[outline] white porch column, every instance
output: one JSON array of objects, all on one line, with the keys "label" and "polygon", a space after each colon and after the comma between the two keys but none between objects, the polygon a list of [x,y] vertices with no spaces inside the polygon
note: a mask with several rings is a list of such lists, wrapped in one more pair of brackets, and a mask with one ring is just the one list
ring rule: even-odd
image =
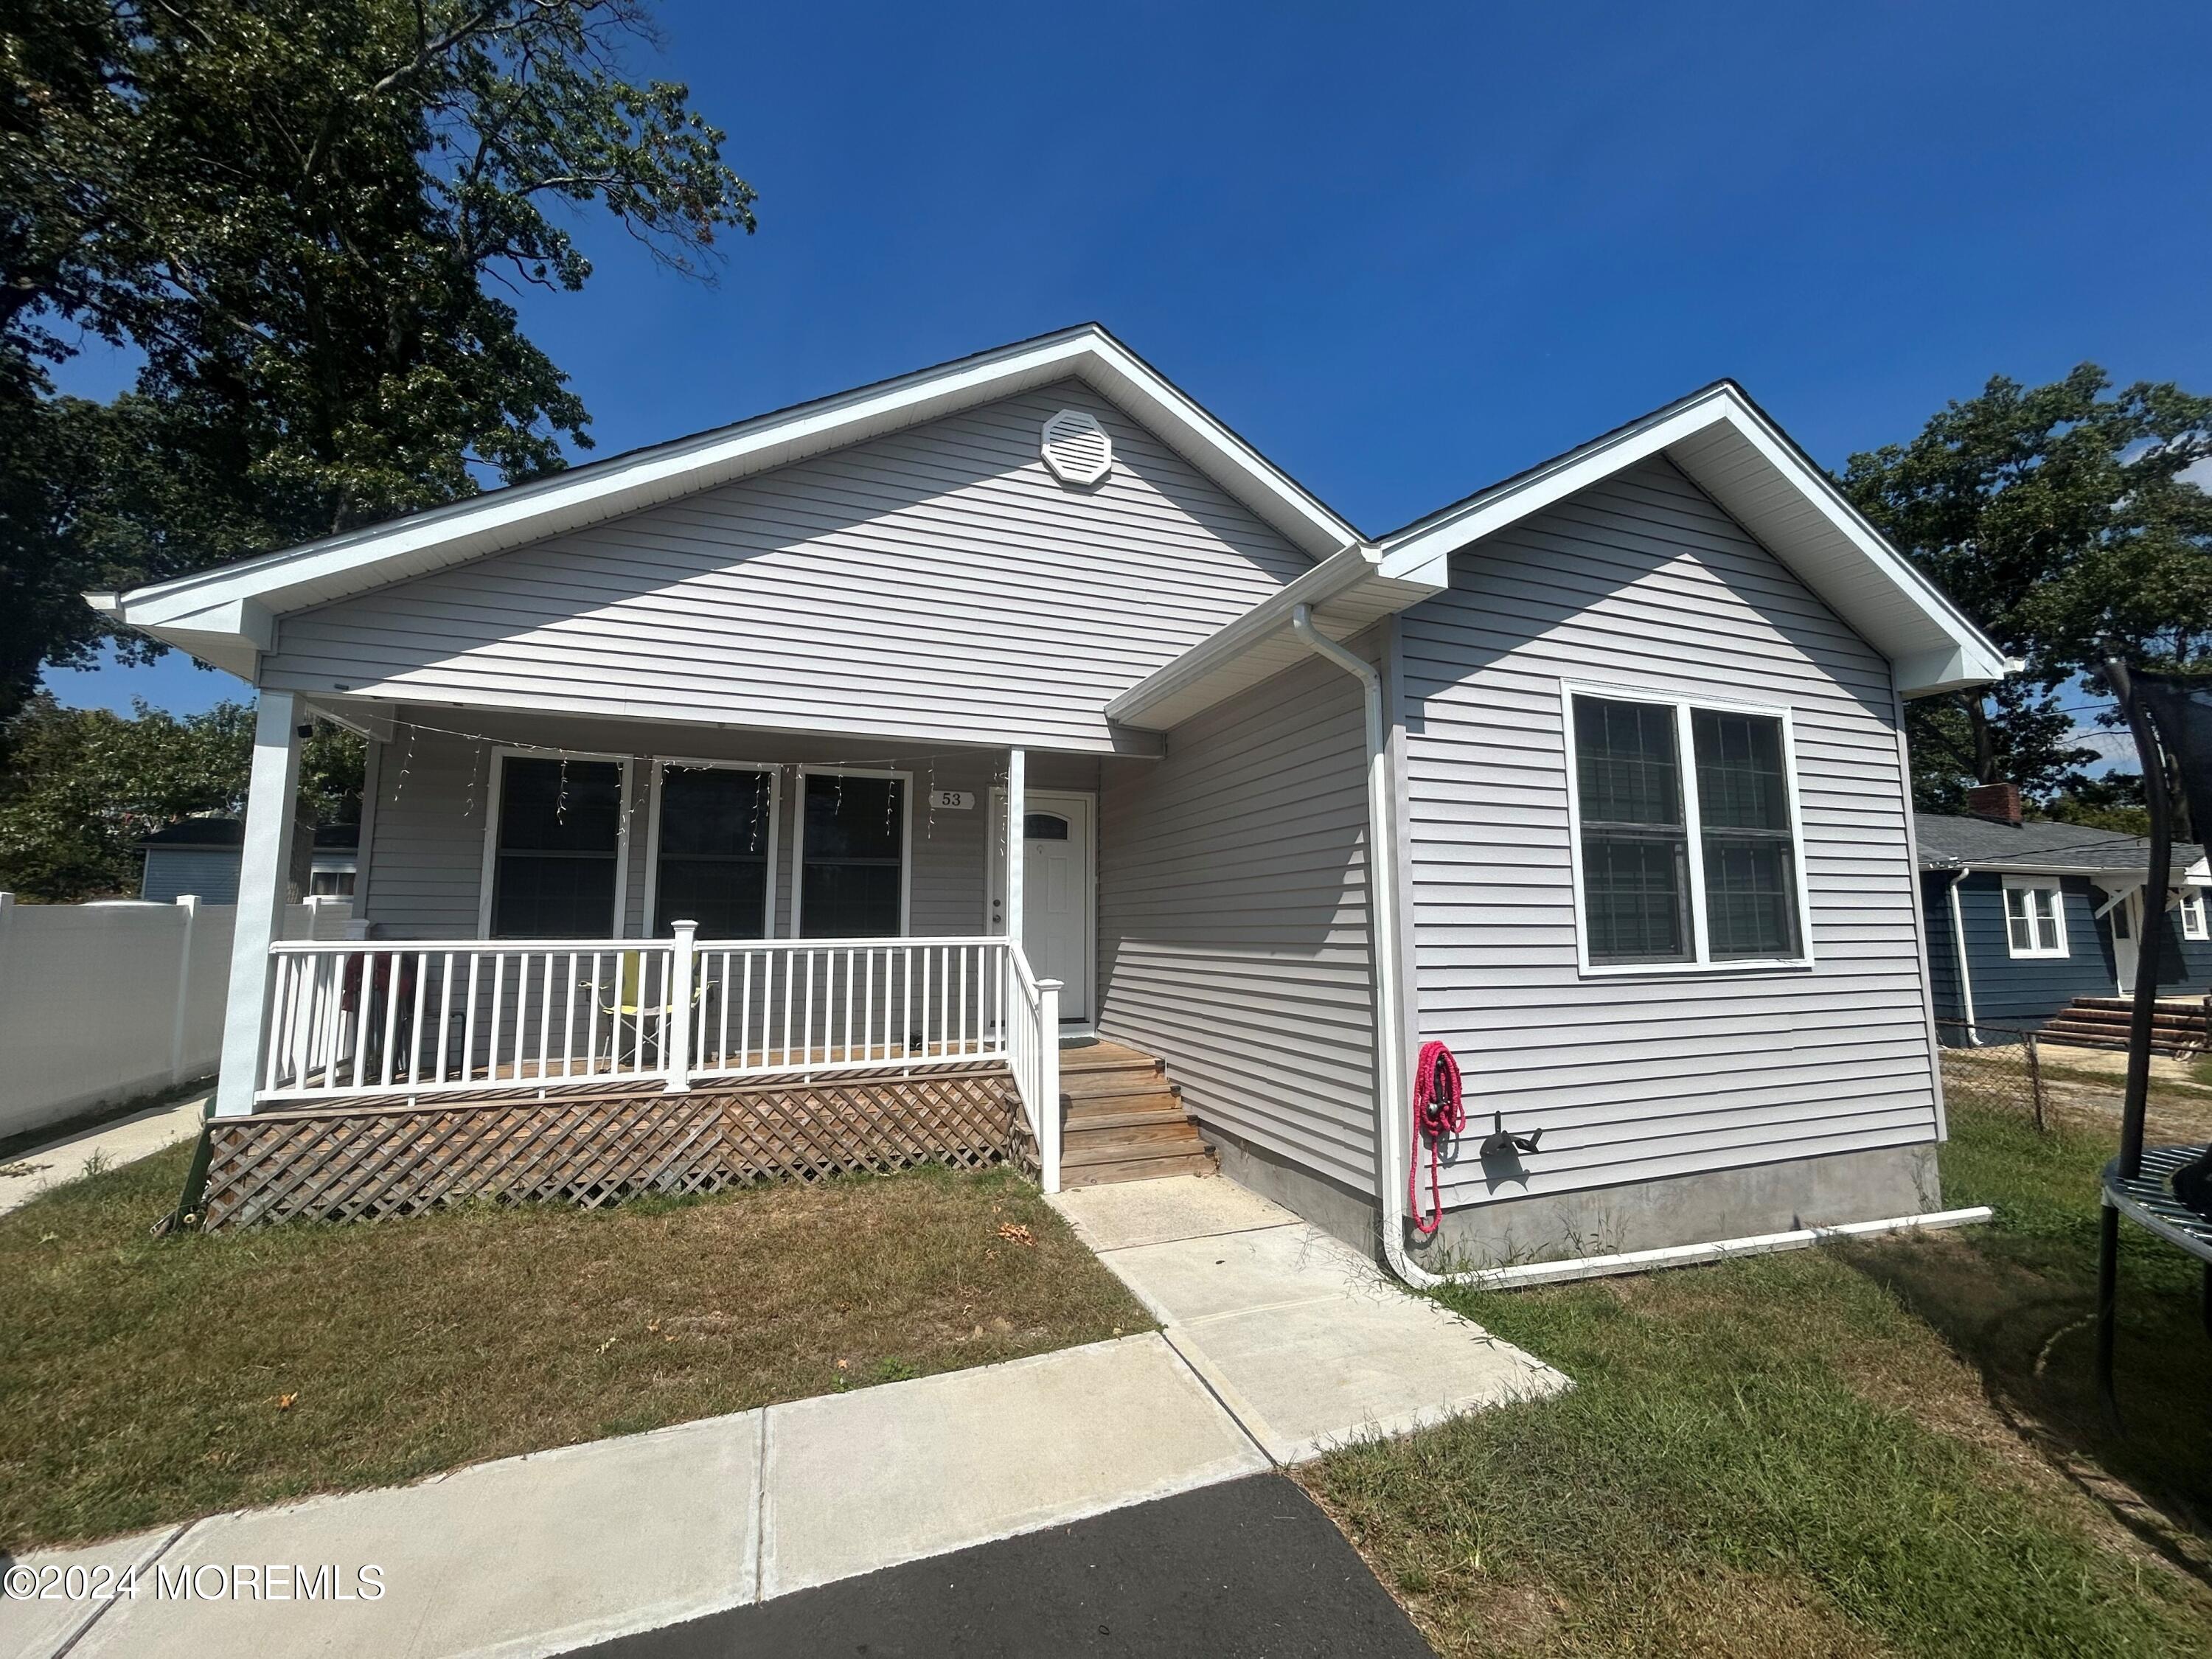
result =
[{"label": "white porch column", "polygon": [[1004,931],[1007,938],[1018,943],[1023,939],[1024,907],[1025,793],[1025,750],[1010,749],[1008,755],[1006,834]]},{"label": "white porch column", "polygon": [[300,757],[300,702],[295,694],[264,689],[258,696],[235,915],[234,945],[224,1017],[221,1068],[215,1111],[221,1115],[250,1113],[264,1066],[268,1020],[265,1005],[271,977],[270,946],[281,934],[295,823]]}]

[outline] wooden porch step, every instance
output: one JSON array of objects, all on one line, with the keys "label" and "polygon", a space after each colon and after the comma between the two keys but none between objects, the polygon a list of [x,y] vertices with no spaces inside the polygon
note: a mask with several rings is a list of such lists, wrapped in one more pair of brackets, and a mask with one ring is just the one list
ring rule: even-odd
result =
[{"label": "wooden porch step", "polygon": [[1063,1047],[1060,1054],[1060,1070],[1064,1084],[1070,1079],[1115,1074],[1135,1074],[1160,1075],[1164,1070],[1164,1060],[1115,1043],[1087,1042],[1073,1047]]},{"label": "wooden porch step", "polygon": [[1106,1074],[1086,1080],[1073,1087],[1064,1087],[1060,1095],[1065,1112],[1127,1109],[1127,1103],[1150,1099],[1180,1100],[1180,1085],[1169,1082],[1158,1074]]},{"label": "wooden porch step", "polygon": [[1215,1162],[1160,1058],[1121,1044],[1101,1041],[1061,1050],[1062,1183],[1070,1188],[1212,1170]]},{"label": "wooden porch step", "polygon": [[1211,1174],[1216,1170],[1214,1157],[1200,1142],[1190,1151],[1165,1151],[1139,1157],[1063,1155],[1062,1187],[1070,1190],[1094,1185],[1189,1174]]},{"label": "wooden porch step", "polygon": [[1194,1125],[1181,1115],[1158,1114],[1137,1121],[1124,1120],[1108,1123],[1069,1123],[1063,1133],[1063,1154],[1076,1151],[1121,1149],[1127,1151],[1155,1146],[1174,1146],[1188,1152],[1203,1148]]}]

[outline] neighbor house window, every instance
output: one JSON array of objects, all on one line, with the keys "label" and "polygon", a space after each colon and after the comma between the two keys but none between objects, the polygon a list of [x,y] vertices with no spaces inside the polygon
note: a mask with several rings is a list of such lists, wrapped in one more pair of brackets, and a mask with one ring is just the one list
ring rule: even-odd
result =
[{"label": "neighbor house window", "polygon": [[2004,896],[2008,954],[2014,957],[2056,957],[2068,955],[2061,885],[2057,880],[2008,878]]},{"label": "neighbor house window", "polygon": [[1778,714],[1577,693],[1571,698],[1577,841],[1575,854],[1581,890],[1585,962],[1592,968],[1707,966],[1801,962],[1805,957],[1794,796],[1784,720]]},{"label": "neighbor house window", "polygon": [[907,784],[902,776],[824,771],[804,773],[799,835],[798,933],[814,938],[896,937],[905,933]]},{"label": "neighbor house window", "polygon": [[669,937],[678,920],[696,921],[701,939],[757,939],[769,936],[769,885],[774,833],[775,775],[770,770],[668,763],[660,769],[657,809],[658,830],[653,878],[653,933]]},{"label": "neighbor house window", "polygon": [[493,836],[491,934],[501,938],[605,938],[618,931],[616,912],[622,820],[622,768],[617,761],[507,755],[501,759]]},{"label": "neighbor house window", "polygon": [[356,886],[356,872],[349,870],[313,870],[310,877],[310,894],[318,896],[350,896],[355,894]]},{"label": "neighbor house window", "polygon": [[2200,888],[2184,890],[2179,903],[2184,939],[2194,941],[2205,940],[2208,937],[2207,915],[2203,891]]}]

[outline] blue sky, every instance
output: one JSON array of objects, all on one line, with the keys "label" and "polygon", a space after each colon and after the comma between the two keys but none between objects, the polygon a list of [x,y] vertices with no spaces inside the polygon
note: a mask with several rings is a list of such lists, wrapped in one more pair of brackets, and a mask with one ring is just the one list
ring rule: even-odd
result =
[{"label": "blue sky", "polygon": [[[663,0],[664,52],[635,67],[686,82],[760,195],[761,233],[732,246],[716,288],[659,273],[619,235],[586,223],[599,272],[584,295],[527,298],[526,323],[585,396],[602,453],[684,433],[1090,318],[1103,321],[1359,526],[1382,531],[1721,375],[1735,376],[1822,462],[1911,434],[1935,409],[2000,373],[2039,381],[2089,358],[2116,374],[2212,389],[2206,100],[2212,13],[2205,5],[1282,6],[732,7]],[[68,702],[195,708],[241,688],[173,658],[154,668],[52,677]],[[89,359],[64,377],[75,390],[112,391],[122,367]]]}]

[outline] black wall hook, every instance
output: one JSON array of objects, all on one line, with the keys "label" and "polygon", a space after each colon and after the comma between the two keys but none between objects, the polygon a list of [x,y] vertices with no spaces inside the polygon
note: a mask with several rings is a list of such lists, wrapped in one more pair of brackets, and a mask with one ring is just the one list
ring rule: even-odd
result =
[{"label": "black wall hook", "polygon": [[1502,1158],[1512,1154],[1536,1152],[1543,1130],[1540,1127],[1523,1135],[1506,1132],[1503,1126],[1502,1111],[1494,1113],[1494,1129],[1480,1144],[1478,1155],[1486,1159]]}]

